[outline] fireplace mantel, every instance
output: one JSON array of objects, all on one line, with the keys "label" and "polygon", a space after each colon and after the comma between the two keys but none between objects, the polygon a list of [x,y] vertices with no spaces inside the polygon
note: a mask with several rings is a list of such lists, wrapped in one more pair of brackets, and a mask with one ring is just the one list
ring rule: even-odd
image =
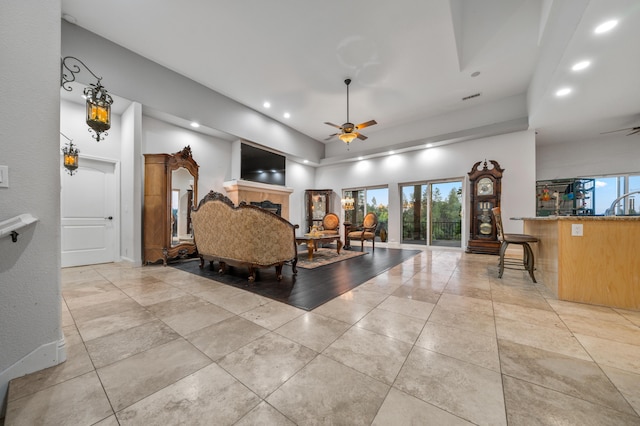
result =
[{"label": "fireplace mantel", "polygon": [[243,201],[249,204],[252,202],[260,202],[268,200],[273,203],[282,205],[282,217],[289,220],[289,197],[293,189],[278,185],[274,185],[242,180],[231,180],[223,183],[225,189],[229,198],[237,205]]}]

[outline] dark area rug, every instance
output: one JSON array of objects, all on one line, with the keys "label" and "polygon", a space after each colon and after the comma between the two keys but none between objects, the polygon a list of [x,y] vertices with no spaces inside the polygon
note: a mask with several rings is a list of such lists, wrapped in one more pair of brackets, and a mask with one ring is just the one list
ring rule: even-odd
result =
[{"label": "dark area rug", "polygon": [[285,265],[283,269],[283,277],[281,281],[277,281],[274,267],[266,269],[259,269],[254,283],[248,283],[248,271],[246,267],[228,267],[226,274],[221,275],[217,271],[218,262],[212,271],[207,261],[203,269],[199,269],[199,259],[193,259],[171,264],[172,267],[228,285],[248,291],[306,310],[311,310],[348,291],[389,269],[418,254],[420,250],[408,250],[384,248],[377,248],[373,251],[365,248],[367,255],[354,257],[312,269],[298,268],[298,275],[293,275],[291,265]]}]

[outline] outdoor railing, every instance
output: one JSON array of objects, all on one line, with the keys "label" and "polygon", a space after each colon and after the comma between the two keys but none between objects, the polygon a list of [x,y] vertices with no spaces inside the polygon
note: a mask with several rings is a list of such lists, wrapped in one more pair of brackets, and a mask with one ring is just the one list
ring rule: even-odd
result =
[{"label": "outdoor railing", "polygon": [[[431,223],[431,229],[432,239],[437,240],[459,240],[461,235],[461,221],[435,221]],[[426,222],[422,221],[421,223],[419,232],[413,232],[416,231],[413,223],[404,222],[403,226],[403,240],[424,240],[426,233]]]}]

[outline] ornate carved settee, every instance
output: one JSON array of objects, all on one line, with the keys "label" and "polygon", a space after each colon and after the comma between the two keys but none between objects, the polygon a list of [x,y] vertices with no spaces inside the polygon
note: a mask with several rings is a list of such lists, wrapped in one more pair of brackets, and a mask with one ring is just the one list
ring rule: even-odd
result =
[{"label": "ornate carved settee", "polygon": [[219,272],[224,273],[227,265],[249,267],[249,281],[255,281],[256,268],[276,267],[277,280],[282,280],[282,268],[285,262],[291,262],[293,273],[297,273],[297,246],[295,238],[295,229],[299,227],[273,213],[259,207],[242,203],[236,208],[230,199],[222,194],[210,191],[191,212],[194,240],[201,260],[200,267],[202,268],[206,259],[213,267],[213,262],[217,260],[220,264]]}]

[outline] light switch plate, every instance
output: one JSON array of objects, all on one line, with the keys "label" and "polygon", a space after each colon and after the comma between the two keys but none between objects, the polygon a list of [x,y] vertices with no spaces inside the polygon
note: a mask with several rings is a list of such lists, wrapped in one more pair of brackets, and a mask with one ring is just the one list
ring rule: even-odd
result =
[{"label": "light switch plate", "polygon": [[0,187],[9,187],[9,185],[8,166],[0,166]]},{"label": "light switch plate", "polygon": [[571,227],[572,236],[583,236],[583,224],[572,224]]}]

